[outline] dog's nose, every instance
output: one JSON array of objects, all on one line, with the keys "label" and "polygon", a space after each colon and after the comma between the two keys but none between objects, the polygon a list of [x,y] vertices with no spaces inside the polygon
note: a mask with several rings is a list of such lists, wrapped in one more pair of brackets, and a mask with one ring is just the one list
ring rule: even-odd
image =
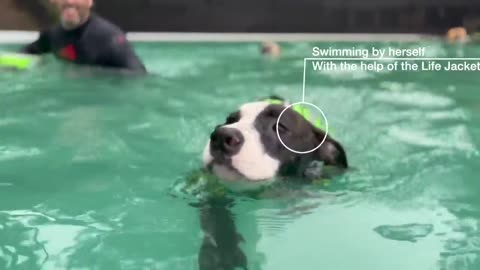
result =
[{"label": "dog's nose", "polygon": [[241,133],[237,129],[222,127],[220,127],[215,129],[210,138],[211,140],[211,145],[212,149],[217,150],[229,155],[237,154],[244,142],[244,139]]}]

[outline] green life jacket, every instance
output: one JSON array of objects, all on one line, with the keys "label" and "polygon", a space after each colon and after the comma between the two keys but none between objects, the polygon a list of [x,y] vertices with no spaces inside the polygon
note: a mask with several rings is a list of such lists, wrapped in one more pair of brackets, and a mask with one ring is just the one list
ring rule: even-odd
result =
[{"label": "green life jacket", "polygon": [[[323,130],[327,129],[326,128],[322,120],[323,119],[318,118],[316,119],[312,119],[312,115],[310,109],[305,106],[301,104],[297,104],[293,106],[292,105],[292,109],[298,113],[304,118],[311,123],[317,128]],[[276,99],[267,99],[264,101],[270,104],[274,104],[283,105],[284,101]]]}]

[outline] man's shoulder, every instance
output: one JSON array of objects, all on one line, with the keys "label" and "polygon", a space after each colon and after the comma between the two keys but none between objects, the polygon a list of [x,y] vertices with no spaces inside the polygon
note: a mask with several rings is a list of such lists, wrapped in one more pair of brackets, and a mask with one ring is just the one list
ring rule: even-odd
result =
[{"label": "man's shoulder", "polygon": [[124,31],[119,27],[113,23],[104,18],[97,15],[93,15],[90,27],[93,29],[89,30],[90,34],[95,37],[90,36],[89,38],[96,40],[104,44],[108,47],[113,43],[121,42],[127,42],[126,35]]},{"label": "man's shoulder", "polygon": [[108,35],[115,35],[124,34],[124,31],[118,26],[112,22],[96,14],[92,14],[92,21],[91,23],[95,29],[96,30]]}]

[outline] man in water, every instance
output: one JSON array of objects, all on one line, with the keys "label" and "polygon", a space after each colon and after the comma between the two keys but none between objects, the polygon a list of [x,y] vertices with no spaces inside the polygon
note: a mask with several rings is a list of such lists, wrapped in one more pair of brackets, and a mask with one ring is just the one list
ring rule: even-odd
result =
[{"label": "man in water", "polygon": [[281,49],[279,44],[274,42],[263,42],[261,46],[261,50],[262,54],[275,58],[280,56],[281,52]]},{"label": "man in water", "polygon": [[60,14],[60,24],[49,30],[41,32],[39,38],[34,42],[23,48],[22,53],[35,54],[53,53],[58,57],[65,60],[79,64],[98,66],[131,71],[136,72],[145,73],[146,69],[144,65],[140,60],[127,40],[123,31],[113,24],[90,11],[93,5],[93,0],[52,0]]}]

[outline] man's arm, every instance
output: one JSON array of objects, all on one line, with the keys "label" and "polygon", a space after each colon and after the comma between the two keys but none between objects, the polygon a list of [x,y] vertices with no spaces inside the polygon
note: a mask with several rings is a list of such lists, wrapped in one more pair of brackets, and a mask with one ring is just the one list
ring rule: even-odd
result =
[{"label": "man's arm", "polygon": [[47,53],[51,51],[50,41],[48,32],[41,32],[38,39],[32,43],[27,45],[26,46],[22,48],[21,52],[23,53],[32,54],[42,54]]},{"label": "man's arm", "polygon": [[126,39],[124,35],[117,35],[114,39],[110,41],[108,47],[107,45],[102,53],[102,64],[108,67],[117,68],[130,71],[137,73],[145,73],[147,72],[145,67],[134,51],[130,43]]}]

